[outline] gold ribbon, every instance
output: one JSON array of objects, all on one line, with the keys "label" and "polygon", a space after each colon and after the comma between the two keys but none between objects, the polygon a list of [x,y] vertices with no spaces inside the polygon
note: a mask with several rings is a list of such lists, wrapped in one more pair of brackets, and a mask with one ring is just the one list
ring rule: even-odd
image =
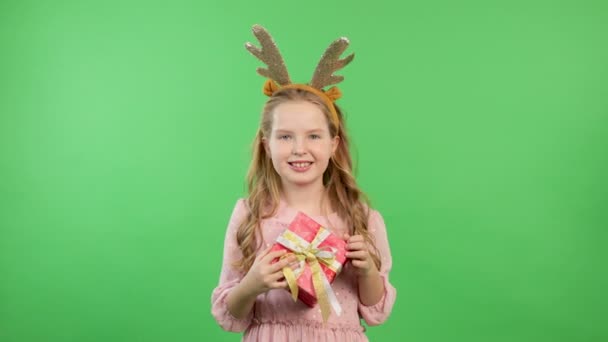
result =
[{"label": "gold ribbon", "polygon": [[327,230],[320,227],[312,242],[307,242],[292,231],[288,230],[284,232],[277,238],[277,242],[292,251],[281,258],[295,255],[299,262],[299,266],[295,271],[289,267],[283,268],[283,274],[289,286],[292,297],[296,302],[298,295],[298,291],[297,280],[302,273],[306,263],[311,269],[313,286],[321,309],[323,321],[326,322],[332,307],[338,316],[341,314],[341,308],[337,299],[326,276],[321,267],[321,263],[336,273],[340,272],[342,265],[335,258],[336,253],[333,249],[329,250],[325,249],[319,249],[318,245],[324,241],[331,233]]}]

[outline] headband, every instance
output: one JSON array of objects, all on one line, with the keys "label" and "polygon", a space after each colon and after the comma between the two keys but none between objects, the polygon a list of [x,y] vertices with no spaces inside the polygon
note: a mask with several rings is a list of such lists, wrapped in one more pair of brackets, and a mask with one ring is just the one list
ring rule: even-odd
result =
[{"label": "headband", "polygon": [[267,65],[267,68],[259,67],[257,69],[258,74],[267,78],[263,88],[263,93],[268,96],[272,96],[278,91],[282,89],[301,89],[312,93],[318,96],[325,102],[331,113],[331,120],[338,129],[340,126],[339,118],[335,107],[334,102],[341,97],[342,93],[336,86],[332,87],[326,91],[323,88],[330,85],[336,84],[342,81],[345,77],[338,75],[333,75],[334,72],[343,68],[352,61],[354,57],[354,53],[340,60],[340,55],[345,51],[349,44],[349,40],[343,36],[331,43],[322,56],[316,68],[311,81],[307,84],[292,83],[289,77],[285,64],[276,44],[266,29],[259,25],[254,25],[252,29],[253,33],[261,44],[261,49],[248,42],[245,45],[246,49],[254,56]]}]

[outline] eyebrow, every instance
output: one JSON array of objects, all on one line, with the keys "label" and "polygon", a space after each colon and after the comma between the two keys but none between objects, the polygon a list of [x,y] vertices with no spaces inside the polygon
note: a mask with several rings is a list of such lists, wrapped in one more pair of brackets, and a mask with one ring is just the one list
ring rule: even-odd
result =
[{"label": "eyebrow", "polygon": [[[321,133],[325,131],[322,129],[311,129],[313,130],[309,130],[306,132],[307,134],[312,133]],[[293,131],[285,129],[276,129],[275,132],[278,133],[293,133]]]}]

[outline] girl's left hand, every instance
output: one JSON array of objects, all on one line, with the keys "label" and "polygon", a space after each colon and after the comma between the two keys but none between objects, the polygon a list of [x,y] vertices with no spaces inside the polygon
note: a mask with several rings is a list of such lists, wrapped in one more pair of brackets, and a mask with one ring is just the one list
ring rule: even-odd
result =
[{"label": "girl's left hand", "polygon": [[364,276],[364,277],[372,275],[378,272],[377,268],[369,252],[367,244],[362,235],[357,235],[351,236],[345,232],[344,237],[347,243],[346,248],[347,252],[346,257],[350,259],[352,264],[355,268],[358,276]]}]

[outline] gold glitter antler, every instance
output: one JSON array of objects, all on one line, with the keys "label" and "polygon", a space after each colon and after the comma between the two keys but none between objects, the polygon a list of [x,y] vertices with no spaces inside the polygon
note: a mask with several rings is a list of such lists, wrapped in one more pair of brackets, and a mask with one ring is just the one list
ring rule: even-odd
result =
[{"label": "gold glitter antler", "polygon": [[354,57],[354,53],[349,55],[343,59],[339,59],[341,54],[345,51],[349,44],[349,39],[343,37],[333,41],[326,50],[318,64],[311,81],[310,86],[320,89],[326,86],[338,83],[342,81],[345,77],[338,75],[333,75],[334,72],[343,68],[352,61]]},{"label": "gold glitter antler", "polygon": [[266,29],[259,25],[254,25],[252,29],[253,33],[261,44],[261,49],[248,42],[245,45],[246,49],[257,58],[266,64],[268,68],[258,67],[257,72],[262,76],[273,80],[282,86],[291,83],[284,61],[274,41]]}]

